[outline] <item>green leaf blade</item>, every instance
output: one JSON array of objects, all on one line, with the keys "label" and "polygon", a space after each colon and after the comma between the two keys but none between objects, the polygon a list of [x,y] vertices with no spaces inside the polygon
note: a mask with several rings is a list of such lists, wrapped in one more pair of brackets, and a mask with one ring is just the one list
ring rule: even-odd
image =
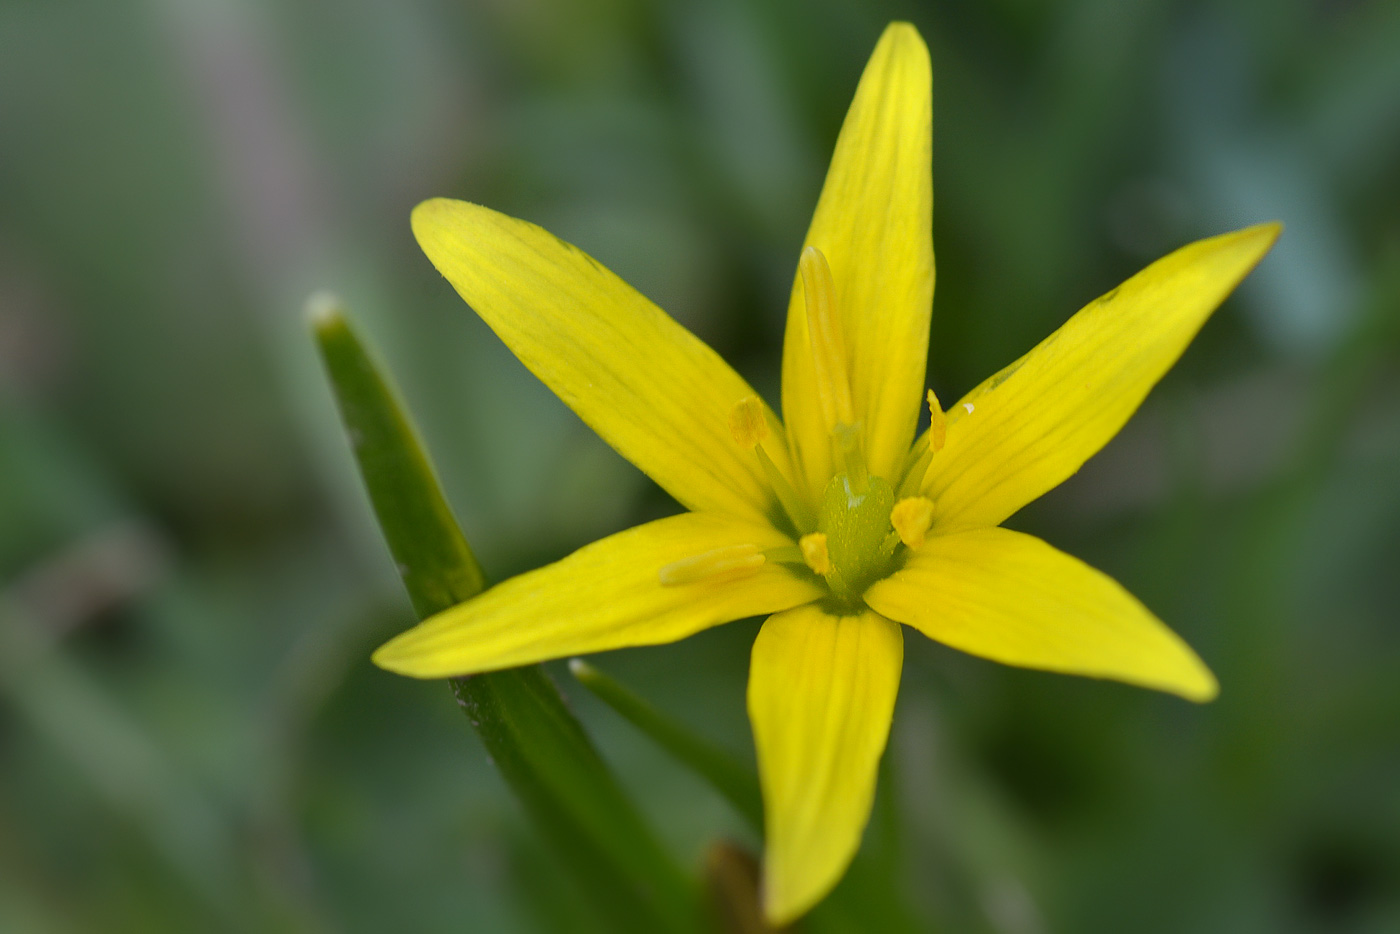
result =
[{"label": "green leaf blade", "polygon": [[[699,924],[696,892],[670,855],[666,852],[607,767],[543,668],[537,666],[450,679],[452,690],[504,779],[612,930],[644,932],[694,932]],[[337,300],[319,295],[307,306],[315,337],[363,479],[381,529],[414,608],[421,619],[481,593],[487,582],[474,554],[454,518],[421,441],[389,381],[347,321]]]},{"label": "green leaf blade", "polygon": [[379,525],[416,612],[426,618],[485,590],[485,578],[478,561],[453,516],[419,438],[391,386],[350,325],[335,300],[323,295],[312,298],[310,314],[317,342]]}]

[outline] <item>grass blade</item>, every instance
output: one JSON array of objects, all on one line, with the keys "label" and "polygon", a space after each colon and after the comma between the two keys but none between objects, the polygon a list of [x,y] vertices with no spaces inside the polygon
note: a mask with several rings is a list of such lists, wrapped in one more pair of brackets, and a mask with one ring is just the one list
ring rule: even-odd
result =
[{"label": "grass blade", "polygon": [[[539,665],[450,680],[453,691],[504,778],[614,931],[694,931],[698,905],[690,883],[647,826],[564,703],[555,684]],[[473,596],[485,588],[485,578],[446,501],[425,451],[389,382],[348,323],[336,300],[320,295],[308,305],[315,336],[363,478],[382,531],[416,612],[423,618]]]}]

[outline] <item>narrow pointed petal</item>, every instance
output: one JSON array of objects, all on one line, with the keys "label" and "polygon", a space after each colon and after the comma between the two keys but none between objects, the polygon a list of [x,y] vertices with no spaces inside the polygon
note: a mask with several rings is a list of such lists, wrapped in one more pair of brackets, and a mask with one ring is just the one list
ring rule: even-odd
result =
[{"label": "narrow pointed petal", "polygon": [[[907,23],[888,26],[863,74],[838,139],[831,164],[804,246],[816,246],[826,257],[833,277],[850,370],[849,374],[855,417],[863,423],[865,448],[871,471],[894,482],[914,432],[923,395],[933,283],[931,140],[932,136],[931,74],[927,50],[917,31]],[[816,384],[801,276],[795,279],[788,315],[783,364],[783,410],[800,475],[814,497],[819,495],[831,473],[831,451]]]},{"label": "narrow pointed petal", "polygon": [[[688,508],[760,520],[776,508],[756,457],[733,440],[728,421],[735,404],[756,393],[713,350],[591,257],[538,227],[473,204],[435,198],[419,205],[411,215],[414,234],[429,259],[519,359],[605,440]],[[772,445],[780,469],[787,469],[784,445]]]},{"label": "narrow pointed petal", "polygon": [[942,533],[998,525],[1027,503],[1064,481],[1116,434],[1161,377],[1172,366],[1213,311],[1262,258],[1281,232],[1278,224],[1266,224],[1196,242],[1156,262],[1082,310],[1028,354],[984,382],[948,411],[945,447],[932,459],[924,483],[924,494],[937,504],[936,528]]},{"label": "narrow pointed petal", "polygon": [[875,793],[878,764],[888,737],[901,672],[903,644],[900,626],[871,612],[841,617],[830,615],[813,604],[771,616],[762,627],[753,648],[747,702],[756,745],[765,810],[764,907],[770,922],[778,926],[792,921],[819,902],[839,880],[858,849]]},{"label": "narrow pointed petal", "polygon": [[382,646],[374,655],[375,664],[397,673],[427,679],[509,668],[550,659],[617,648],[673,642],[709,627],[738,619],[784,610],[819,597],[818,585],[798,578],[782,565],[770,562],[737,579],[730,577],[671,586],[660,584],[660,568],[694,555],[739,544],[755,544],[761,549],[793,546],[790,540],[770,527],[709,514],[687,513],[651,522],[595,542],[552,565],[512,578],[469,600],[432,617]]},{"label": "narrow pointed petal", "polygon": [[1218,691],[1216,680],[1192,650],[1128,592],[1109,577],[1032,536],[995,527],[929,539],[899,572],[869,588],[864,599],[875,611],[916,628],[929,637],[959,650],[1010,665],[1104,678],[1175,693],[1197,702],[1211,700]]}]

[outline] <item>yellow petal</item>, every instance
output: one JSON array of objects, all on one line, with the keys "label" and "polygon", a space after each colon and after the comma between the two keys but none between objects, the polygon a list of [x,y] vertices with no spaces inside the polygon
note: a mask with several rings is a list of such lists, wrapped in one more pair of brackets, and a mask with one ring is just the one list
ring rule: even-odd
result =
[{"label": "yellow petal", "polygon": [[[688,508],[759,519],[776,508],[756,457],[732,438],[728,418],[738,401],[756,394],[713,350],[591,257],[538,227],[473,204],[435,198],[419,205],[411,215],[414,234],[429,259],[519,359],[605,440]],[[771,445],[780,468],[787,470],[785,445]]]},{"label": "yellow petal", "polygon": [[[894,482],[914,433],[923,392],[933,284],[931,141],[931,74],[927,50],[917,31],[907,23],[889,25],[866,67],[839,136],[831,164],[804,246],[814,246],[824,253],[834,278],[841,328],[850,360],[849,376],[855,417],[863,423],[865,452],[872,472]],[[819,497],[831,472],[831,451],[815,377],[801,276],[794,281],[788,316],[783,363],[783,411],[799,470],[812,497]]]},{"label": "yellow petal", "polygon": [[1011,665],[1111,679],[1171,692],[1197,702],[1213,699],[1218,689],[1215,678],[1190,648],[1129,593],[1109,577],[1032,536],[996,527],[931,538],[912,555],[904,568],[867,590],[865,601],[879,613],[919,629],[930,638],[966,652]]},{"label": "yellow petal", "polygon": [[736,580],[732,572],[686,584],[662,585],[660,569],[692,557],[737,545],[755,545],[759,548],[793,547],[791,541],[765,524],[749,523],[711,514],[688,513],[651,522],[595,542],[552,565],[512,578],[465,602],[432,617],[382,646],[374,655],[375,664],[397,673],[426,679],[508,668],[560,657],[618,648],[672,642],[719,623],[783,610],[814,599],[822,594],[816,584],[799,579],[781,564],[766,562]]},{"label": "yellow petal", "polygon": [[1265,224],[1193,243],[1156,262],[1082,310],[1033,350],[983,383],[948,411],[945,447],[930,462],[923,493],[937,503],[936,531],[946,532],[997,525],[1027,503],[1064,481],[1116,434],[1160,378],[1171,367],[1212,312],[1266,253],[1281,231],[1278,224]]},{"label": "yellow petal", "polygon": [[874,796],[879,761],[886,744],[901,672],[903,645],[900,626],[867,611],[855,616],[834,617],[812,604],[772,616],[763,626],[753,647],[747,703],[756,745],[765,810],[764,907],[770,922],[786,925],[816,904],[837,883],[858,849]]}]

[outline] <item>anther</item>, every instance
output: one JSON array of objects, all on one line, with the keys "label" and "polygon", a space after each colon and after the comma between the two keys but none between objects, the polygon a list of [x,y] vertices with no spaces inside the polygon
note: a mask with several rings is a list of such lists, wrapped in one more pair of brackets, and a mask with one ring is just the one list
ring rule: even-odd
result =
[{"label": "anther", "polygon": [[934,505],[928,498],[917,496],[903,499],[896,503],[891,512],[890,521],[901,541],[909,548],[918,548],[923,544],[933,519]]},{"label": "anther", "polygon": [[662,586],[676,586],[704,581],[715,582],[738,579],[755,573],[767,560],[763,552],[754,544],[739,544],[715,549],[670,563],[661,568],[658,576]]},{"label": "anther", "polygon": [[753,448],[766,440],[769,434],[769,427],[762,403],[757,396],[750,395],[740,400],[732,409],[729,418],[729,424],[732,435],[737,444],[744,448]]},{"label": "anther", "polygon": [[828,548],[827,537],[824,533],[814,532],[800,537],[799,544],[805,563],[818,575],[828,575],[832,569]]},{"label": "anther", "polygon": [[929,389],[927,393],[927,401],[929,406],[931,419],[928,440],[930,452],[935,454],[943,448],[946,440],[946,417],[933,390]]},{"label": "anther", "polygon": [[853,425],[854,420],[848,375],[846,351],[838,313],[834,283],[829,265],[820,250],[808,245],[802,252],[799,264],[807,316],[809,339],[812,350],[817,392],[828,429],[833,430],[838,425]]}]

